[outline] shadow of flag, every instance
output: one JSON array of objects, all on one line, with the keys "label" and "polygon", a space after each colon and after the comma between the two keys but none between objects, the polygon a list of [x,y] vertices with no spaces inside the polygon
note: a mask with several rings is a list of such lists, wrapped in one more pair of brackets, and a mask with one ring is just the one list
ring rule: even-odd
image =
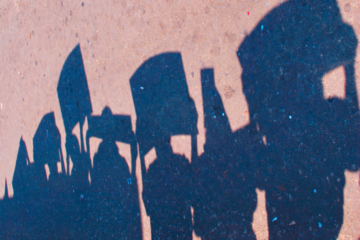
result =
[{"label": "shadow of flag", "polygon": [[66,60],[63,66],[57,88],[58,96],[62,115],[65,127],[66,133],[71,133],[72,130],[78,122],[82,123],[87,115],[90,115],[92,112],[92,108],[88,86],[81,53],[81,52],[79,43],[70,54]]}]

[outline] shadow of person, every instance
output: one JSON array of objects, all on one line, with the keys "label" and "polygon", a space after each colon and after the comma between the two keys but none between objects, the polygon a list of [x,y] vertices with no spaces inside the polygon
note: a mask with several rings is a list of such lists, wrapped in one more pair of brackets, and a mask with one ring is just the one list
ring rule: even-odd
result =
[{"label": "shadow of person", "polygon": [[147,213],[150,217],[151,222],[152,236],[153,239],[192,239],[192,218],[190,209],[191,199],[191,167],[188,160],[183,156],[173,153],[170,143],[170,136],[163,136],[160,141],[154,142],[157,157],[153,164],[151,164],[144,180],[143,198],[145,203]]},{"label": "shadow of person", "polygon": [[[72,169],[67,172],[69,172],[68,183],[69,190],[71,193],[73,200],[78,203],[81,204],[78,200],[80,197],[88,192],[90,187],[89,177],[91,166],[91,161],[89,156],[87,152],[81,152],[78,139],[74,134],[67,134],[66,137],[66,144],[65,144],[67,156],[71,159],[72,165]],[[70,174],[71,170],[71,176]]]},{"label": "shadow of person", "polygon": [[[55,120],[54,113],[52,112],[47,114],[43,117],[35,134],[33,140],[34,164],[43,170],[44,170],[44,165],[47,164],[50,172],[48,181],[56,181],[56,178],[59,176],[58,165],[59,162],[63,167],[63,161],[61,147],[61,142],[60,133],[56,125]],[[39,181],[44,182],[45,179],[43,173]]]},{"label": "shadow of person", "polygon": [[194,221],[195,233],[205,239],[256,239],[252,227],[252,219],[253,213],[256,207],[256,197],[254,179],[250,158],[247,152],[251,150],[248,143],[250,138],[247,127],[234,133],[232,131],[220,96],[215,86],[213,69],[201,69],[201,78],[206,136],[206,142],[204,146],[204,152],[199,158],[198,164],[194,165],[196,182],[195,188],[196,196],[196,200],[194,204]]},{"label": "shadow of person", "polygon": [[94,231],[89,223],[94,219],[91,219],[92,213],[89,205],[89,201],[84,201],[84,199],[92,199],[89,180],[89,176],[91,167],[91,161],[87,152],[81,152],[78,139],[75,135],[67,132],[65,146],[68,159],[68,162],[72,161],[72,168],[68,167],[68,173],[65,180],[62,184],[66,187],[66,191],[68,194],[67,199],[62,200],[68,204],[64,206],[66,210],[66,215],[63,219],[68,219],[67,223],[62,224],[67,226],[66,236],[72,238],[85,238]]},{"label": "shadow of person", "polygon": [[[267,14],[244,40],[237,52],[240,63],[243,69],[242,76],[243,89],[249,105],[250,119],[250,126],[256,129],[264,141],[266,148],[260,152],[254,168],[262,171],[263,181],[258,182],[258,186],[266,190],[266,203],[270,239],[336,239],[343,222],[343,189],[345,184],[344,169],[357,170],[359,161],[359,137],[358,126],[359,111],[354,77],[354,64],[357,42],[353,29],[342,21],[339,9],[335,0],[301,1],[292,0],[280,5]],[[346,99],[333,98],[325,101],[323,94],[322,77],[328,72],[342,65],[346,76]]]},{"label": "shadow of person", "polygon": [[66,151],[72,162],[71,178],[73,183],[79,191],[87,189],[90,186],[88,178],[89,178],[89,172],[91,168],[91,161],[86,152],[81,152],[80,149],[79,142],[77,138],[74,134],[68,134],[66,137]]},{"label": "shadow of person", "polygon": [[[95,227],[95,237],[102,239],[141,239],[142,237],[139,203],[137,183],[135,175],[135,164],[137,153],[135,136],[131,129],[131,120],[129,116],[113,115],[109,107],[105,107],[101,116],[93,116],[89,117],[89,130],[87,134],[87,140],[91,137],[97,137],[103,139],[94,157],[94,167],[91,173],[91,193],[94,202],[92,210],[93,216],[96,220]],[[119,149],[115,141],[128,142],[131,146],[132,154],[132,171],[131,173],[124,157],[119,154]]]},{"label": "shadow of person", "polygon": [[[152,239],[192,239],[192,219],[190,206],[192,201],[192,172],[189,160],[182,156],[173,153],[170,143],[171,136],[182,134],[192,136],[192,161],[196,161],[197,155],[196,143],[197,125],[197,114],[194,102],[190,97],[186,82],[185,74],[180,53],[173,52],[160,54],[149,59],[140,66],[131,78],[130,81],[137,118],[136,127],[136,135],[139,145],[140,157],[143,180],[143,190],[142,194],[147,214],[150,218]],[[157,157],[147,170],[145,164],[145,155],[154,147]]]},{"label": "shadow of person", "polygon": [[[29,232],[28,230],[31,224],[28,220],[31,216],[30,217],[31,210],[27,206],[28,200],[31,195],[30,187],[31,183],[31,179],[29,175],[28,168],[30,164],[26,145],[22,137],[21,138],[19,144],[19,148],[16,161],[15,169],[13,177],[12,186],[13,184],[14,195],[12,199],[8,196],[7,180],[5,183],[5,193],[4,197],[0,203],[1,204],[0,208],[3,209],[0,220],[3,224],[0,234],[1,239],[9,239],[10,236],[18,238],[29,238]],[[24,219],[24,221],[19,221],[19,219]]]},{"label": "shadow of person", "polygon": [[[33,149],[34,163],[29,166],[28,172],[31,178],[30,185],[30,194],[26,204],[30,206],[33,210],[31,216],[31,221],[32,225],[29,230],[32,232],[33,236],[41,236],[46,238],[46,236],[54,235],[59,229],[61,233],[61,217],[65,208],[62,208],[64,195],[66,190],[63,185],[65,176],[58,170],[58,165],[64,166],[63,158],[62,157],[60,133],[56,125],[55,120],[54,113],[52,112],[45,115],[42,119],[33,138]],[[45,169],[46,164],[48,167],[47,174]]]}]

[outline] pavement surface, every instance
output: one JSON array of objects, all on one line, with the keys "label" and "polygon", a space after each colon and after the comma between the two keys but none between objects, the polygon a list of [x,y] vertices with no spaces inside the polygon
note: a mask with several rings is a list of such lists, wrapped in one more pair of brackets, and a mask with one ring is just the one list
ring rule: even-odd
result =
[{"label": "pavement surface", "polygon": [[0,75],[0,182],[1,239],[298,239],[360,239],[359,131],[360,52],[360,2],[348,0],[328,0],[184,1],[9,1],[5,0],[0,3],[1,70]]}]

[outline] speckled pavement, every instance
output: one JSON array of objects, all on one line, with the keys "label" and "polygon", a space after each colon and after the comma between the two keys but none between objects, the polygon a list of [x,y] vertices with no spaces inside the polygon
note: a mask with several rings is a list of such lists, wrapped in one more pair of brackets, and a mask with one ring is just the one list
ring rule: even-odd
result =
[{"label": "speckled pavement", "polygon": [[[0,179],[1,239],[152,239],[220,239],[360,239],[360,209],[358,117],[360,82],[359,48],[360,30],[360,2],[353,0],[306,0],[206,1],[149,0],[135,1],[4,1],[0,3],[1,68],[0,73]],[[149,85],[144,79],[159,79]]]}]

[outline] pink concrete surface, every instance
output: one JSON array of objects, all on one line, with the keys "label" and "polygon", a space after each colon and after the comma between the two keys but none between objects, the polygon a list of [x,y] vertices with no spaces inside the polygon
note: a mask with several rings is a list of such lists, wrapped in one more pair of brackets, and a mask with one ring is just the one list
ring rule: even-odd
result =
[{"label": "pink concrete surface", "polygon": [[[220,1],[200,0],[196,1],[156,0],[120,1],[116,0],[108,1],[69,1],[65,0],[45,1],[2,0],[0,4],[0,53],[0,180],[0,196],[4,191],[6,178],[10,196],[14,195],[11,183],[21,136],[27,145],[29,156],[32,162],[32,139],[42,117],[47,113],[53,111],[62,137],[63,152],[65,152],[65,132],[56,89],[62,67],[69,53],[80,42],[93,108],[93,114],[100,115],[103,108],[108,105],[115,114],[131,115],[133,130],[135,129],[136,116],[129,83],[129,79],[140,65],[147,59],[157,54],[170,51],[179,51],[182,55],[190,95],[194,99],[198,113],[198,151],[200,155],[205,141],[205,134],[200,77],[200,69],[207,67],[214,68],[216,85],[221,95],[233,132],[249,123],[248,106],[242,90],[241,74],[242,70],[235,52],[244,38],[269,11],[285,1],[275,0],[246,0]],[[344,222],[339,239],[358,239],[360,235],[360,200],[359,173],[346,172],[346,179],[344,213]],[[353,27],[358,39],[360,39],[360,1],[352,0],[339,0],[338,4],[344,21]],[[334,95],[344,96],[344,77],[342,69],[337,69],[324,77],[324,98]],[[253,227],[258,239],[268,239],[264,192],[258,191],[258,206],[254,216]],[[188,138],[181,138],[172,140],[174,151],[189,155],[190,143]],[[151,239],[149,218],[145,214],[144,207],[140,198],[144,239]],[[358,92],[360,89],[360,48],[358,48],[356,63],[356,79]],[[140,193],[143,192],[139,160],[136,169]],[[93,143],[90,150],[92,154],[96,151],[98,143]]]}]

